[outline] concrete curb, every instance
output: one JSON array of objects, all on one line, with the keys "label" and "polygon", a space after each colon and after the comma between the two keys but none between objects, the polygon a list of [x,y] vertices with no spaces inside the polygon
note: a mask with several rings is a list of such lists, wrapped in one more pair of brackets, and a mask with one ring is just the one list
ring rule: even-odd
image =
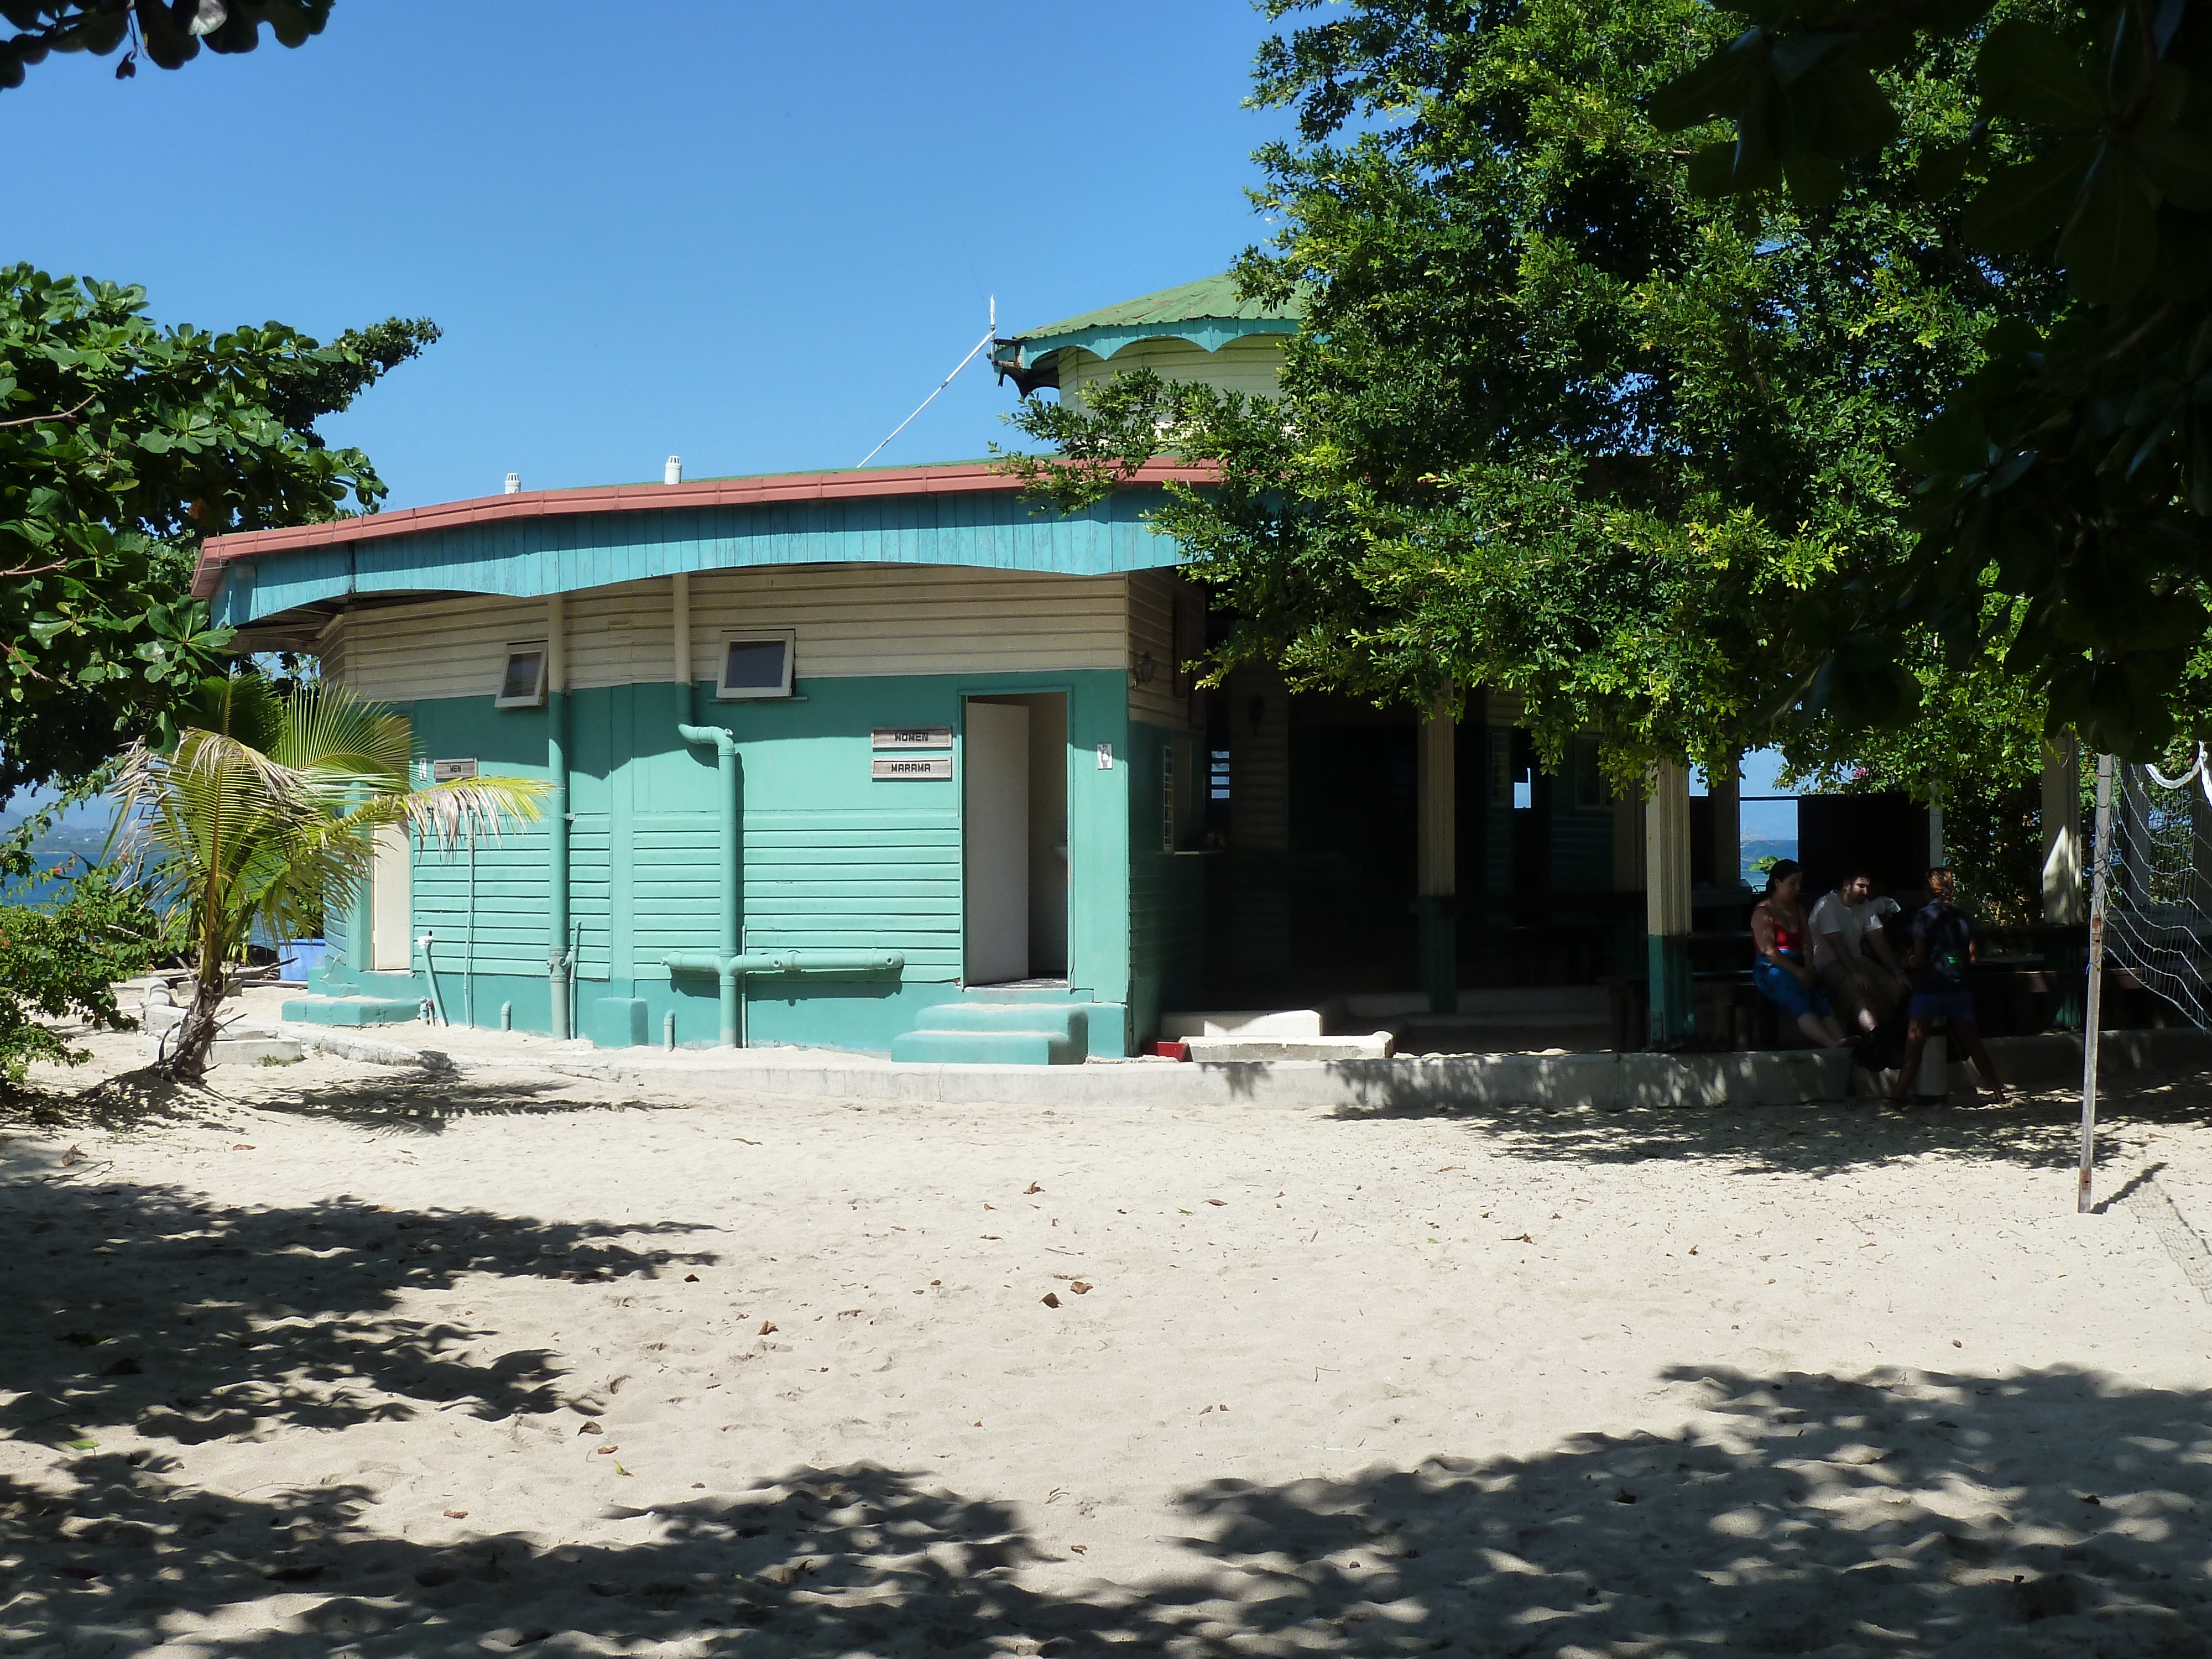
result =
[{"label": "concrete curb", "polygon": [[[1613,1109],[1797,1105],[1852,1099],[1854,1073],[1848,1051],[1785,1050],[1714,1054],[1585,1054],[1406,1057],[1386,1060],[1107,1064],[1064,1066],[889,1063],[856,1059],[732,1059],[714,1064],[641,1065],[615,1057],[474,1055],[352,1036],[326,1028],[284,1024],[282,1036],[341,1058],[443,1073],[532,1071],[624,1085],[755,1097],[859,1100],[922,1104],[1271,1106],[1381,1114],[1531,1106]],[[2100,1072],[2108,1079],[2136,1073],[2212,1071],[2212,1031],[2173,1030],[2106,1032]],[[2063,1085],[2081,1077],[2081,1041],[2077,1035],[1992,1039],[1989,1046],[2008,1082],[2036,1088]],[[1964,1086],[1964,1066],[1954,1066],[1954,1085]]]}]

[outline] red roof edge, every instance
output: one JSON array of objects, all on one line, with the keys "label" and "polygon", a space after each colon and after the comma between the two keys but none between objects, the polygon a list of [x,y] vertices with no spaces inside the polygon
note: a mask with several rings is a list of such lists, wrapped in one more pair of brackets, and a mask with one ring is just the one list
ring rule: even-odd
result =
[{"label": "red roof edge", "polygon": [[[191,587],[195,599],[212,599],[221,586],[224,566],[230,562],[348,543],[453,529],[496,520],[642,510],[662,510],[903,496],[1015,492],[1024,483],[987,464],[957,465],[753,477],[665,484],[642,483],[500,495],[307,525],[213,537],[205,541]],[[1138,469],[1130,483],[1158,483],[1178,477],[1204,482],[1217,475],[1213,466],[1155,459]]]}]

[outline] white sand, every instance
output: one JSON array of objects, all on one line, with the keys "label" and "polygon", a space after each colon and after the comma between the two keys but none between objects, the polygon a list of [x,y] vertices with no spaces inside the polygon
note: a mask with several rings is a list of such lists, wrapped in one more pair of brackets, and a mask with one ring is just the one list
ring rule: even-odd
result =
[{"label": "white sand", "polygon": [[[109,1127],[0,1119],[0,1650],[11,1656],[866,1653],[2166,1654],[2212,1654],[2212,1309],[2133,1206],[2075,1217],[2068,1103],[1894,1117],[1836,1108],[1756,1113],[1512,1113],[1358,1120],[1285,1112],[1049,1111],[652,1099],[564,1079],[426,1079],[318,1057],[295,1067],[217,1072],[223,1103]],[[2200,1232],[2212,1228],[2212,1139],[2201,1091],[2152,1090],[2117,1101],[2100,1190],[2134,1182]]]}]

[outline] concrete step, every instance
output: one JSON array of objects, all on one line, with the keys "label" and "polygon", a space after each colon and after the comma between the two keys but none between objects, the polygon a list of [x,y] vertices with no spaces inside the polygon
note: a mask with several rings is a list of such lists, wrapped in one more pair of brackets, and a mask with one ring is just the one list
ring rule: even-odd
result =
[{"label": "concrete step", "polygon": [[918,1030],[1048,1032],[1072,1038],[1085,1031],[1087,1006],[1069,1002],[1028,1002],[1011,1003],[962,1001],[939,1005],[924,1011],[917,1019]]},{"label": "concrete step", "polygon": [[890,1056],[896,1061],[966,1064],[988,1063],[1034,1066],[1080,1065],[1085,1057],[1080,1042],[1063,1032],[1040,1030],[920,1030],[894,1037]]},{"label": "concrete step", "polygon": [[1385,1060],[1395,1053],[1395,1039],[1390,1032],[1380,1031],[1372,1034],[1330,1036],[1194,1036],[1183,1040],[1189,1060],[1212,1063],[1297,1060]]},{"label": "concrete step", "polygon": [[1164,1013],[1160,1017],[1159,1036],[1166,1041],[1197,1037],[1279,1037],[1317,1038],[1324,1033],[1322,1013],[1314,1008],[1292,1010],[1254,1010]]},{"label": "concrete step", "polygon": [[959,1001],[943,1004],[921,1012],[916,1029],[893,1040],[893,1059],[951,1062],[1080,1065],[1089,1054],[1088,1021],[1092,1003],[1060,1000],[1028,1001]]},{"label": "concrete step", "polygon": [[[221,1036],[210,1046],[207,1062],[211,1066],[226,1064],[294,1063],[305,1057],[302,1045],[295,1040],[282,1037],[272,1032],[245,1032]],[[162,1051],[162,1038],[157,1035],[149,1035],[142,1039],[142,1051],[148,1059],[158,1058]]]},{"label": "concrete step", "polygon": [[995,1004],[1089,1002],[1096,1000],[1093,989],[1054,981],[1040,981],[975,986],[966,988],[971,996]]},{"label": "concrete step", "polygon": [[354,972],[343,964],[327,964],[308,971],[305,981],[311,994],[339,997],[356,995],[376,995],[393,997],[411,994],[420,994],[420,977],[411,971]]},{"label": "concrete step", "polygon": [[313,997],[289,1000],[283,1004],[280,1017],[285,1023],[353,1027],[404,1023],[420,1018],[421,996],[405,997]]}]

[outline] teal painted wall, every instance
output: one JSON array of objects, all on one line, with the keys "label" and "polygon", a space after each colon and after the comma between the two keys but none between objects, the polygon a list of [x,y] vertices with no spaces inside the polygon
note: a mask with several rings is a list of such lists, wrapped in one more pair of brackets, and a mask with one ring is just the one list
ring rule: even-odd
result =
[{"label": "teal painted wall", "polygon": [[[1118,672],[1062,674],[802,680],[793,700],[717,702],[709,685],[643,684],[570,693],[571,910],[578,939],[577,1030],[591,1029],[591,1004],[607,997],[644,999],[653,1042],[673,1011],[678,1043],[712,1043],[718,1034],[717,988],[712,977],[669,975],[659,963],[666,952],[717,947],[719,796],[714,750],[677,738],[678,719],[732,730],[739,750],[743,926],[750,948],[881,948],[905,953],[902,982],[822,977],[748,981],[750,1040],[884,1050],[922,1009],[962,994],[961,732],[964,696],[1063,691],[1069,698],[1070,981],[1104,1003],[1126,1003],[1131,988],[1127,690]],[[538,823],[468,849],[417,848],[413,865],[413,927],[432,931],[448,1018],[493,1027],[505,1000],[519,1029],[549,1030],[547,830]],[[481,772],[544,777],[546,716],[543,710],[498,710],[485,697],[419,702],[410,706],[416,753],[425,758],[475,757]],[[957,732],[953,780],[878,781],[870,776],[872,726],[949,725]],[[1099,770],[1095,754],[1110,743],[1117,764]]]},{"label": "teal painted wall", "polygon": [[1161,1012],[1196,1008],[1201,997],[1205,955],[1206,874],[1210,855],[1193,851],[1170,850],[1165,793],[1170,755],[1178,756],[1173,840],[1177,850],[1193,846],[1204,817],[1200,791],[1202,734],[1132,721],[1129,727],[1129,784],[1127,797],[1129,899],[1129,1019],[1133,1042],[1141,1045],[1155,1041]]}]

